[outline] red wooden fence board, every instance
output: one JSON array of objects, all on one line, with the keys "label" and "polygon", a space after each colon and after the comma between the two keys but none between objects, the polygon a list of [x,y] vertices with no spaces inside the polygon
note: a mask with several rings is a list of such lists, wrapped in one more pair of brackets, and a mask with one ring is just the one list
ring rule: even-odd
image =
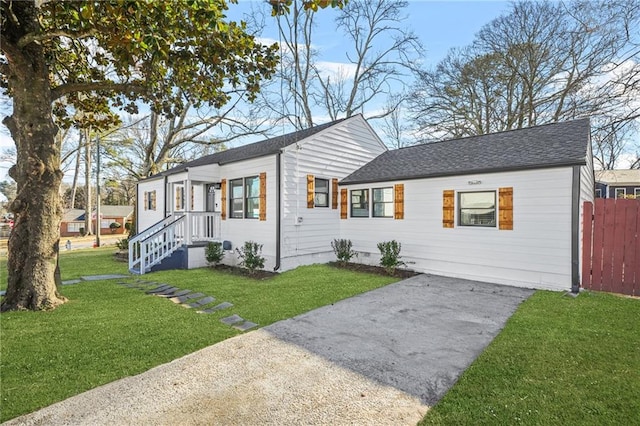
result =
[{"label": "red wooden fence board", "polygon": [[636,222],[640,216],[640,203],[629,202],[625,203],[626,209],[625,216],[624,237],[624,274],[622,284],[622,294],[633,295],[634,287],[640,287],[640,283],[638,283],[640,276],[636,276],[635,271],[636,265],[640,263],[639,257],[640,252],[636,252],[636,237],[637,227]]},{"label": "red wooden fence board", "polygon": [[629,200],[620,199],[615,201],[615,211],[613,219],[614,224],[613,233],[613,245],[610,249],[612,253],[612,279],[610,287],[611,291],[615,293],[623,293],[623,288],[622,283],[623,277],[625,242],[625,225],[626,207]]},{"label": "red wooden fence board", "polygon": [[592,261],[592,276],[590,289],[595,290],[600,290],[602,282],[602,267],[603,255],[602,251],[604,235],[604,203],[605,199],[596,199],[594,205],[594,215]]},{"label": "red wooden fence board", "polygon": [[591,270],[592,248],[593,226],[593,222],[592,218],[593,212],[593,203],[585,201],[583,211],[583,237],[582,266],[582,271],[581,275],[582,285],[583,288],[591,288]]},{"label": "red wooden fence board", "polygon": [[[584,288],[639,296],[640,292],[640,200],[608,199],[597,199],[593,206],[593,216],[591,216],[591,203],[585,201],[583,212],[584,216],[583,231],[583,255],[582,282]],[[594,217],[590,224],[589,217]]]}]

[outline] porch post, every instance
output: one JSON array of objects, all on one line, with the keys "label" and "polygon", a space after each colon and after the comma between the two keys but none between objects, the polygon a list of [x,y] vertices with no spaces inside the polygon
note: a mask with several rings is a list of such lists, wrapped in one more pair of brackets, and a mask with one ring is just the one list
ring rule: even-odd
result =
[{"label": "porch post", "polygon": [[185,244],[189,246],[192,242],[192,233],[191,226],[192,228],[191,217],[191,181],[188,176],[184,182],[184,201],[185,223]]}]

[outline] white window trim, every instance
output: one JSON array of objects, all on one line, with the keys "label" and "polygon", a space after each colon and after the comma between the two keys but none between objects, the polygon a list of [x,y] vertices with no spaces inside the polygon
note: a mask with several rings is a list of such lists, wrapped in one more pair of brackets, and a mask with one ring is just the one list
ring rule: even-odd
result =
[{"label": "white window trim", "polygon": [[[621,198],[625,198],[626,196],[626,188],[614,188],[614,194],[616,199]],[[618,195],[618,191],[621,190],[623,193],[623,197],[619,197]]]}]

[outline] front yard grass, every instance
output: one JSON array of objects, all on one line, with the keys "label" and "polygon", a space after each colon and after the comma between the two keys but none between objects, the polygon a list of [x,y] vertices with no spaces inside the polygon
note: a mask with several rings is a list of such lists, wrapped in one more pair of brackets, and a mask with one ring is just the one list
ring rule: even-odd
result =
[{"label": "front yard grass", "polygon": [[[207,269],[161,272],[144,275],[142,279],[170,284],[216,297],[216,302],[229,301],[234,307],[209,315],[198,314],[192,309],[185,309],[165,299],[145,294],[140,290],[122,287],[114,281],[85,282],[62,287],[62,292],[70,301],[51,312],[10,312],[2,314],[0,359],[1,387],[1,421],[7,420],[123,377],[137,374],[240,333],[219,321],[221,317],[237,314],[262,326],[335,302],[341,299],[397,281],[393,278],[353,272],[322,265],[313,265],[286,272],[272,279],[260,281]],[[68,252],[61,256],[62,280],[88,275],[125,272],[126,264],[112,261],[113,248]]]},{"label": "front yard grass", "polygon": [[420,425],[487,424],[570,425],[625,425],[638,424],[640,409],[640,300],[601,293],[585,292],[575,299],[551,292],[539,291],[519,307],[499,335],[461,377],[457,384],[427,414]]}]

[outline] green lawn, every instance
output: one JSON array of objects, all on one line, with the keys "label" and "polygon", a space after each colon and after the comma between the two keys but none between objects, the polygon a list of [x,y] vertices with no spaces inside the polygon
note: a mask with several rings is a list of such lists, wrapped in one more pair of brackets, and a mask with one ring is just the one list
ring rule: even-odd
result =
[{"label": "green lawn", "polygon": [[625,425],[638,424],[640,417],[640,300],[599,293],[584,292],[576,300],[556,293],[539,291],[519,307],[504,329],[483,353],[462,376],[459,381],[425,417],[420,425],[508,425],[517,424],[540,425]]},{"label": "green lawn", "polygon": [[[2,314],[0,360],[1,382],[1,421],[7,420],[116,379],[139,373],[240,333],[218,321],[222,317],[236,313],[263,326],[392,282],[398,279],[352,272],[315,264],[287,272],[269,280],[258,281],[205,269],[161,272],[145,275],[144,279],[173,284],[183,289],[196,290],[234,304],[233,308],[209,315],[202,315],[155,296],[145,295],[143,291],[120,286],[114,281],[88,282],[63,287],[61,292],[71,300],[52,312],[11,312]],[[124,272],[126,265],[111,260],[113,249],[70,252],[60,257],[63,280],[94,274]]]},{"label": "green lawn", "polygon": [[[239,333],[218,321],[221,317],[236,313],[263,326],[389,283],[395,280],[316,265],[295,269],[270,280],[258,281],[205,269],[161,272],[145,275],[145,279],[174,284],[184,289],[199,291],[234,304],[234,308],[210,315],[201,315],[135,289],[124,288],[111,281],[89,282],[63,287],[63,292],[71,301],[52,312],[14,312],[2,314],[0,323],[1,421],[29,412],[89,389],[125,376],[139,373]],[[574,299],[557,293],[540,291],[520,306],[505,328],[439,403],[423,418],[422,425],[481,424],[636,424],[640,405],[640,300],[587,291]],[[64,253],[61,257],[63,280],[84,275],[125,272],[127,265],[111,260],[112,248]]]}]

